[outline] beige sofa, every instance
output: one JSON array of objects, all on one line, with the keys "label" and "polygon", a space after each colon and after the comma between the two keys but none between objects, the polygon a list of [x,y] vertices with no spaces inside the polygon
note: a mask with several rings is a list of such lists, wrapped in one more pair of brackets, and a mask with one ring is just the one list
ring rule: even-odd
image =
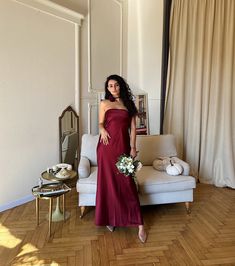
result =
[{"label": "beige sofa", "polygon": [[[196,186],[195,178],[189,175],[190,168],[188,164],[178,158],[175,145],[175,139],[173,135],[150,135],[146,136],[137,136],[137,149],[139,153],[137,158],[142,162],[143,166],[141,170],[137,174],[140,204],[143,205],[149,205],[184,202],[188,213],[190,212],[190,205],[189,203],[193,201],[193,190]],[[81,217],[83,216],[86,206],[95,206],[97,178],[97,171],[96,148],[99,136],[93,136],[88,134],[82,135],[81,148],[81,154],[78,169],[79,178],[77,182],[78,204],[81,209]],[[170,176],[164,171],[159,171],[153,168],[152,164],[155,159],[160,157],[171,157],[175,162],[180,163],[183,167],[183,171],[182,175],[174,176]]]}]

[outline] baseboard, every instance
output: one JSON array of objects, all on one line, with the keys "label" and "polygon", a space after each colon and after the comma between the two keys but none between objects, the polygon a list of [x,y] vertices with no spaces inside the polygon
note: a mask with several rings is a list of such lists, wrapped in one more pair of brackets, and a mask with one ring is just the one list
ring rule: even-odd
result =
[{"label": "baseboard", "polygon": [[29,195],[27,196],[26,196],[22,198],[15,201],[10,202],[6,204],[0,205],[0,212],[2,212],[6,210],[10,209],[23,204],[31,201],[34,199],[33,195]]}]

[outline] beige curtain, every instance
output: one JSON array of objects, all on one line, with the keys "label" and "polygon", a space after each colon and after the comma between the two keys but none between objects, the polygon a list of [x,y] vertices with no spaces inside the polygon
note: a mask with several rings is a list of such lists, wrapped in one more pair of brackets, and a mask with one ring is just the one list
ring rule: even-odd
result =
[{"label": "beige curtain", "polygon": [[172,4],[170,28],[170,47],[167,92],[164,121],[164,133],[173,133],[177,139],[177,146],[180,156],[190,163],[192,170],[192,174],[199,178],[201,182],[213,184],[217,186],[227,186],[235,188],[235,0],[172,0]]}]

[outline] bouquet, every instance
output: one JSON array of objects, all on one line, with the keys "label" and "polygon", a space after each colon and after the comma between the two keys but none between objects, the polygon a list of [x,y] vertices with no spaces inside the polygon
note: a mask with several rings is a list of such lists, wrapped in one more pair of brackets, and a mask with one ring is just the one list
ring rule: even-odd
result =
[{"label": "bouquet", "polygon": [[116,166],[120,173],[124,174],[126,176],[131,176],[133,179],[137,187],[137,185],[136,172],[140,170],[142,167],[142,163],[138,160],[136,160],[132,157],[124,154],[120,156],[117,161]]}]

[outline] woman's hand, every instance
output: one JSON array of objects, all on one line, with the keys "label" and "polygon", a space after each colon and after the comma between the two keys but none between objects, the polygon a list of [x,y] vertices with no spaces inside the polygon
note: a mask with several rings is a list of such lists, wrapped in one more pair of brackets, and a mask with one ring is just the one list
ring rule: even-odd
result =
[{"label": "woman's hand", "polygon": [[130,153],[130,155],[133,159],[134,158],[137,156],[138,151],[136,151],[136,148],[132,147]]},{"label": "woman's hand", "polygon": [[100,130],[100,134],[101,138],[100,136],[100,142],[103,142],[104,145],[108,145],[109,143],[109,139],[111,138],[108,132],[103,128]]}]

